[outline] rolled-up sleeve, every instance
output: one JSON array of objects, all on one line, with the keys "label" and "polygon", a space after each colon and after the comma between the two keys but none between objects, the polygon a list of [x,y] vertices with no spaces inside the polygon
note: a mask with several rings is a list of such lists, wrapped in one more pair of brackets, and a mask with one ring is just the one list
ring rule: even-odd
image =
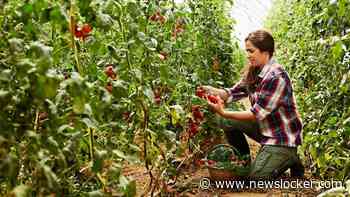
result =
[{"label": "rolled-up sleeve", "polygon": [[272,112],[278,107],[281,101],[281,98],[285,92],[286,84],[285,80],[281,77],[275,77],[270,79],[269,79],[262,82],[261,89],[257,93],[257,99],[255,103],[251,108],[251,112],[253,112],[258,120],[262,120],[264,119]]},{"label": "rolled-up sleeve", "polygon": [[248,93],[246,89],[242,84],[242,80],[241,80],[231,88],[227,88],[225,89],[228,93],[229,95],[228,100],[227,98],[226,103],[229,103],[233,101],[236,101],[248,96]]}]

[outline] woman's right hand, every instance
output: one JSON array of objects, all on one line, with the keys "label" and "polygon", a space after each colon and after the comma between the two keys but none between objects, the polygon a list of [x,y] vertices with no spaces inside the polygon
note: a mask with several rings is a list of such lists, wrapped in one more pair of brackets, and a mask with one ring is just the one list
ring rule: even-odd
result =
[{"label": "woman's right hand", "polygon": [[203,88],[201,89],[205,90],[206,93],[210,95],[215,95],[215,89],[217,89],[211,86],[201,86],[198,88]]},{"label": "woman's right hand", "polygon": [[229,95],[227,95],[227,92],[223,89],[219,89],[211,86],[205,85],[207,86],[200,86],[196,89],[199,90],[197,89],[202,89],[204,90],[206,94],[211,95],[219,96],[225,101]]}]

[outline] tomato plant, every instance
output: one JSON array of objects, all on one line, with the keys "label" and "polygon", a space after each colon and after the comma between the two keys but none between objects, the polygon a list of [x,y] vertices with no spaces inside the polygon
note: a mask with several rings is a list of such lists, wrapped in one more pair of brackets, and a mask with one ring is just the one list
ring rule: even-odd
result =
[{"label": "tomato plant", "polygon": [[[282,0],[275,4],[275,12],[267,19],[268,25],[271,29],[278,43],[277,57],[282,64],[286,66],[293,80],[297,101],[304,123],[304,142],[301,148],[308,165],[312,166],[312,172],[323,177],[343,179],[350,177],[349,170],[350,162],[349,158],[350,152],[349,140],[350,134],[350,126],[349,122],[350,112],[350,100],[348,99],[350,95],[349,76],[349,51],[350,41],[349,37],[350,27],[350,18],[345,16],[345,10],[350,10],[350,5],[349,1],[342,0],[336,1],[293,1],[291,2]],[[312,16],[306,18],[305,15]]]},{"label": "tomato plant", "polygon": [[[0,123],[0,177],[1,195],[23,194],[37,196],[51,195],[64,196],[109,195],[120,193],[125,196],[136,196],[136,182],[123,175],[123,164],[138,163],[146,168],[151,181],[144,193],[154,191],[162,180],[161,174],[172,166],[168,162],[176,156],[171,150],[176,149],[176,135],[186,132],[191,114],[195,117],[192,130],[198,132],[191,141],[196,141],[213,127],[205,123],[199,128],[196,122],[204,121],[205,113],[209,113],[191,109],[195,88],[202,83],[219,86],[228,86],[232,84],[242,64],[242,53],[235,41],[231,41],[232,20],[227,15],[226,1],[202,1],[192,0],[180,5],[167,1],[120,1],[116,0],[100,1],[71,0],[66,2],[42,0],[25,2],[17,0],[10,0],[0,5],[0,25],[2,29],[0,44]],[[215,56],[215,62],[220,62],[220,68],[209,69]]]}]

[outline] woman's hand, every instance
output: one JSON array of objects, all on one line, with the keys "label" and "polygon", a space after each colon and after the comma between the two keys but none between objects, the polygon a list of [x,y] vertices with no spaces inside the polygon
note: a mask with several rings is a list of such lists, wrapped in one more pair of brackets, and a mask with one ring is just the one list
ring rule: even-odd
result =
[{"label": "woman's hand", "polygon": [[200,88],[201,88],[208,94],[215,94],[215,88],[211,86],[200,86]]},{"label": "woman's hand", "polygon": [[207,98],[208,105],[218,114],[224,118],[236,120],[242,120],[246,121],[247,120],[252,121],[256,121],[256,118],[254,114],[250,111],[225,111],[224,101],[218,96],[210,95],[208,95]]},{"label": "woman's hand", "polygon": [[211,95],[215,95],[220,96],[225,102],[229,96],[226,90],[217,88],[210,86],[201,86],[198,88],[200,88],[204,90],[206,94]]},{"label": "woman's hand", "polygon": [[217,113],[222,116],[223,116],[224,112],[225,112],[224,107],[225,109],[224,102],[219,96],[209,95],[207,99],[208,103],[209,106]]}]

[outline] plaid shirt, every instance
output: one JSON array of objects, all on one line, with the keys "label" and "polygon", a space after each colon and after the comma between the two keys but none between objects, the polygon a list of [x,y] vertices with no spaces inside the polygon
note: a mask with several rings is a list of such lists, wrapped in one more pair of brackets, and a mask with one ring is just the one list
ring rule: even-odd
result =
[{"label": "plaid shirt", "polygon": [[226,90],[231,94],[226,102],[236,101],[244,97],[248,96],[252,106],[250,110],[256,117],[260,131],[265,137],[260,143],[262,144],[279,145],[294,147],[301,144],[302,140],[302,122],[296,107],[296,102],[293,93],[292,85],[288,75],[281,65],[277,64],[273,59],[268,64],[264,66],[258,76],[259,78],[259,82],[255,91],[256,92],[249,92],[246,87],[242,84],[242,80],[231,88]]}]

